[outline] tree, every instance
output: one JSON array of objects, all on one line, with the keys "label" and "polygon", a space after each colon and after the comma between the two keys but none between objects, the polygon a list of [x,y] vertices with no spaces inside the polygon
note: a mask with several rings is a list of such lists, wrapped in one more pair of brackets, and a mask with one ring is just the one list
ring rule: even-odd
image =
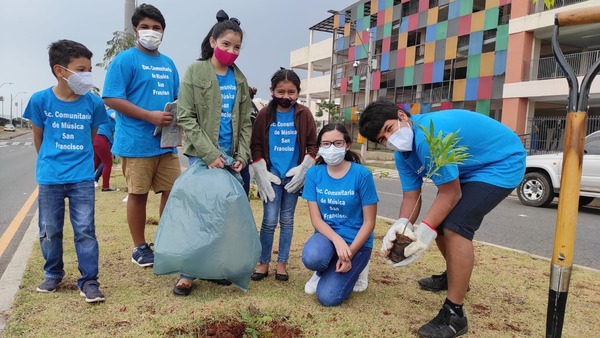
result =
[{"label": "tree", "polygon": [[335,102],[328,101],[324,101],[320,103],[317,103],[318,109],[315,113],[316,118],[317,117],[322,117],[325,111],[329,114],[329,120],[332,121],[336,121],[343,120],[342,116],[340,116],[340,111],[339,106],[334,103]]},{"label": "tree", "polygon": [[96,67],[101,67],[107,69],[110,64],[116,55],[121,52],[134,46],[136,41],[135,35],[128,33],[124,31],[115,31],[111,40],[107,41],[108,46],[105,52],[102,62],[96,64]]},{"label": "tree", "polygon": [[[545,7],[551,9],[549,8],[554,8],[555,2],[555,0],[544,0]],[[537,0],[533,0],[534,5],[536,2],[537,4]]]}]

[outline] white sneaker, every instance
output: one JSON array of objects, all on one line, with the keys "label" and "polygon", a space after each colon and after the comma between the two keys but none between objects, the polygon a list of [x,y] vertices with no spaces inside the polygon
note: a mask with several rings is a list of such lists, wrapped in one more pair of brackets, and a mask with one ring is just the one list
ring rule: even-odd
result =
[{"label": "white sneaker", "polygon": [[361,273],[360,273],[357,281],[353,289],[353,292],[362,292],[366,290],[368,286],[368,277],[370,261],[365,267]]},{"label": "white sneaker", "polygon": [[316,293],[318,283],[321,277],[317,275],[316,271],[311,277],[307,283],[305,285],[304,289],[305,293],[312,295]]},{"label": "white sneaker", "polygon": [[97,188],[98,188],[99,185],[97,181],[94,181],[94,187]]}]

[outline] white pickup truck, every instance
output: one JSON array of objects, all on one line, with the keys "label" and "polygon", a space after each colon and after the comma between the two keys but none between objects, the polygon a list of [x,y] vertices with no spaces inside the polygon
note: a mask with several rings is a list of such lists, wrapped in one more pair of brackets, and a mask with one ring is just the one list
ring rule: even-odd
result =
[{"label": "white pickup truck", "polygon": [[[520,200],[524,205],[538,207],[543,207],[549,205],[560,192],[560,185],[563,157],[562,153],[555,154],[535,155],[526,156],[526,173],[524,179],[517,188],[517,194]],[[596,131],[585,138],[579,205],[583,206],[592,202],[594,198],[600,198],[600,131]]]}]

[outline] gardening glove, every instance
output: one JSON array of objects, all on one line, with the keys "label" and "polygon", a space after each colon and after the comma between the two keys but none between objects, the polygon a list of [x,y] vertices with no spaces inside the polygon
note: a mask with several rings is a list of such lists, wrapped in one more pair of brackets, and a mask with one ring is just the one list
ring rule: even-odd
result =
[{"label": "gardening glove", "polygon": [[[413,238],[413,227],[409,220],[405,218],[400,218],[390,227],[386,235],[384,236],[381,247],[380,252],[382,256],[386,256],[386,255],[392,247],[394,242],[396,238],[396,234],[403,234],[408,237]],[[388,263],[392,262],[390,259]]]},{"label": "gardening glove", "polygon": [[394,266],[407,266],[421,257],[431,244],[437,237],[437,231],[428,224],[422,221],[420,224],[416,226],[416,229],[413,234],[414,238],[411,237],[411,236],[404,234],[414,240],[414,242],[408,245],[404,250],[404,254],[407,258],[400,262],[395,264]]},{"label": "gardening glove", "polygon": [[286,177],[293,177],[289,183],[284,187],[288,193],[295,193],[299,191],[303,187],[306,173],[309,168],[313,166],[316,162],[314,158],[309,155],[305,155],[305,156],[301,164],[291,169],[286,173]]},{"label": "gardening glove", "polygon": [[281,184],[281,180],[276,176],[267,170],[266,163],[265,159],[260,159],[259,161],[253,162],[251,166],[254,171],[254,176],[260,196],[264,203],[275,200],[275,194],[273,189],[270,183],[274,183],[278,185]]}]

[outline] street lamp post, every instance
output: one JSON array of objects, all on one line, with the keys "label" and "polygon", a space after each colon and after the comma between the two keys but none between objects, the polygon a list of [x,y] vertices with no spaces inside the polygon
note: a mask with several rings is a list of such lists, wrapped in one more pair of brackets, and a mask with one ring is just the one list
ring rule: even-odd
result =
[{"label": "street lamp post", "polygon": [[[372,36],[372,31],[368,28],[367,30],[369,34],[368,48],[367,55],[367,72],[365,82],[365,100],[364,104],[365,108],[370,102],[371,78],[371,74],[373,70],[372,61],[373,63]],[[363,144],[361,144],[361,157],[364,158],[367,147],[368,140],[365,139]]]},{"label": "street lamp post", "polygon": [[15,95],[11,94],[11,101],[10,105],[11,105],[10,116],[10,120],[11,122],[9,123],[12,123],[13,114],[12,113],[13,100],[18,97],[21,93],[27,93],[23,91],[24,92],[20,92]]},{"label": "street lamp post", "polygon": [[[0,96],[0,100],[2,103],[2,117],[6,116],[4,114],[4,97],[2,96]],[[1,87],[6,84],[14,84],[11,82],[3,82],[0,86]]]}]

